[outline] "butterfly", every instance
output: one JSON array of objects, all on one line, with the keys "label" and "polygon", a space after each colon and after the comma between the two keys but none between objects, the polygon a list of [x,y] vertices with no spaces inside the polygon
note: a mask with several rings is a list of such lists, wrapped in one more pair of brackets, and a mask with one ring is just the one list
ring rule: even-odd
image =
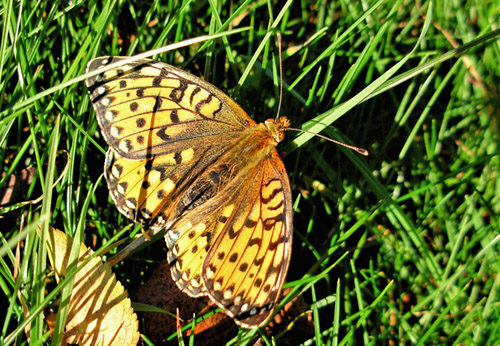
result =
[{"label": "butterfly", "polygon": [[[292,204],[290,184],[284,165],[276,149],[289,125],[288,118],[269,119],[257,125],[235,101],[211,84],[187,72],[164,63],[145,58],[129,63],[124,63],[87,79],[86,83],[102,134],[109,146],[105,161],[105,176],[111,197],[121,213],[151,231],[166,229],[165,237],[172,277],[181,291],[193,297],[207,296],[243,328],[254,328],[263,325],[276,307],[290,262],[292,238]],[[123,57],[100,57],[89,61],[87,73],[127,58]]]}]

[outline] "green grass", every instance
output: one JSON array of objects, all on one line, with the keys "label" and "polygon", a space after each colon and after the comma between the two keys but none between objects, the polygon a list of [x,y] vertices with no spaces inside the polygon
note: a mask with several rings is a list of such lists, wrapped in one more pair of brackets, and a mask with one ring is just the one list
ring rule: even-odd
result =
[{"label": "green grass", "polygon": [[[52,340],[43,318],[49,309],[57,311],[60,294],[69,294],[62,284],[56,285],[47,264],[45,236],[50,224],[97,250],[141,232],[115,209],[101,175],[106,148],[83,82],[86,63],[93,57],[104,55],[134,55],[180,41],[233,30],[221,38],[197,42],[154,57],[203,77],[233,97],[258,122],[275,116],[279,91],[276,32],[283,33],[284,101],[281,114],[288,117],[293,125],[369,149],[368,158],[307,134],[289,132],[279,150],[286,153],[284,160],[290,177],[295,208],[293,254],[286,286],[293,289],[287,300],[301,294],[314,317],[314,334],[302,336],[301,343],[333,345],[454,344],[498,345],[500,341],[500,222],[499,119],[500,46],[498,41],[499,1],[440,1],[429,12],[430,1],[299,1],[289,2],[119,1],[102,3],[91,0],[56,2],[4,2],[0,11],[2,18],[0,81],[0,190],[6,186],[9,176],[33,165],[35,174],[21,199],[0,207],[0,290],[0,344],[58,344],[62,337],[64,309],[60,309],[58,328]],[[154,244],[160,255],[146,248],[112,269],[132,293],[165,255],[162,241]],[[253,331],[244,331],[228,341],[252,344]]]}]

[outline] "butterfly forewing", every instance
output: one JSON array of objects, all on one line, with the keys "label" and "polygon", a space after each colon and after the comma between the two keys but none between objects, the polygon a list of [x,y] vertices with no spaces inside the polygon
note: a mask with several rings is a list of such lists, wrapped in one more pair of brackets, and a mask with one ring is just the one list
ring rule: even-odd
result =
[{"label": "butterfly forewing", "polygon": [[[149,229],[168,228],[165,236],[172,276],[180,289],[192,296],[207,295],[242,326],[247,328],[260,326],[269,317],[279,297],[290,259],[292,228],[292,212],[290,186],[284,166],[275,148],[288,124],[287,118],[281,118],[271,129],[268,124],[257,124],[230,98],[212,85],[188,73],[166,64],[142,58],[86,79],[102,133],[110,148],[106,156],[105,174],[112,197],[120,212]],[[126,58],[118,57],[101,57],[91,61],[86,69],[90,72]]]},{"label": "butterfly forewing", "polygon": [[[222,138],[237,136],[242,129],[255,124],[237,104],[222,93],[214,94],[215,87],[188,73],[163,63],[142,59],[102,73],[86,80],[102,132],[109,145],[122,156],[134,159],[141,159],[172,152],[177,152],[195,147],[200,144],[200,137],[205,141],[216,141]],[[92,60],[89,64],[87,70],[92,71],[123,59],[119,57],[105,57]]]}]

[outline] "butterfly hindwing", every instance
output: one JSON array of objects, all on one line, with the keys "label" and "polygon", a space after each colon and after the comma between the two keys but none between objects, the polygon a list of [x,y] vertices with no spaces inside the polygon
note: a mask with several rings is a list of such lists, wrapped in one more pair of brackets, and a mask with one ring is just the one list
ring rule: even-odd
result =
[{"label": "butterfly hindwing", "polygon": [[152,157],[148,159],[134,160],[123,157],[111,149],[107,152],[105,164],[105,177],[112,197],[119,210],[130,219],[139,222],[147,229],[155,231],[165,227],[179,217],[188,206],[193,202],[185,197],[186,193],[199,198],[200,192],[196,193],[193,187],[194,182],[205,187],[204,195],[212,191],[206,191],[207,182],[198,179],[209,163],[219,156],[224,149],[219,144],[208,147],[199,146],[192,149],[186,149],[179,153],[171,153]]},{"label": "butterfly hindwing", "polygon": [[226,310],[241,325],[245,327],[260,325],[269,317],[280,295],[290,258],[292,227],[291,221],[292,213],[290,188],[284,167],[275,150],[272,157],[245,174],[245,182],[236,178],[232,181],[233,185],[223,188],[220,192],[224,200],[212,199],[192,209],[166,233],[166,241],[170,249],[169,256],[173,277],[180,289],[192,296],[209,295],[218,305]]},{"label": "butterfly hindwing", "polygon": [[278,155],[275,151],[272,157],[263,162],[262,166],[251,176],[247,189],[232,207],[231,213],[225,220],[225,229],[217,236],[208,253],[202,269],[202,277],[209,294],[218,305],[229,311],[239,324],[245,327],[259,325],[265,321],[271,313],[281,294],[281,288],[286,275],[290,258],[292,237],[292,217],[291,194],[287,174]]}]

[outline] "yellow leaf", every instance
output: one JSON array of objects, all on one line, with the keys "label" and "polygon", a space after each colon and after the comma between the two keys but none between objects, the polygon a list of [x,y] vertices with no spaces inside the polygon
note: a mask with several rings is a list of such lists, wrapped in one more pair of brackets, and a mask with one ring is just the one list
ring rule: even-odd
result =
[{"label": "yellow leaf", "polygon": [[[98,257],[93,257],[75,276],[74,286],[71,296],[66,328],[65,338],[68,343],[81,345],[136,345],[139,339],[138,324],[137,317],[132,308],[130,300],[122,285],[116,279],[109,266]],[[51,229],[49,237],[49,257],[56,273],[61,276],[65,275],[73,239],[59,230]],[[78,263],[80,264],[92,255],[93,251],[81,243]]]}]

